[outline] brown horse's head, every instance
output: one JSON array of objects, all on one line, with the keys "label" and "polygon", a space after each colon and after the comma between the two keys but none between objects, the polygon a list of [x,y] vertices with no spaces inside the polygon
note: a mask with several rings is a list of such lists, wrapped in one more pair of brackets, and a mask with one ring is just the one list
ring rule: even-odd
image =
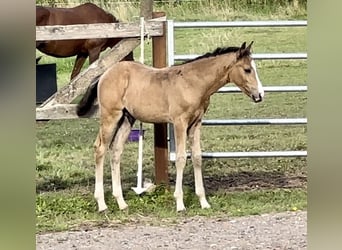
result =
[{"label": "brown horse's head", "polygon": [[228,75],[230,82],[232,82],[244,92],[248,96],[252,98],[254,102],[261,102],[264,96],[264,91],[260,80],[258,76],[255,63],[251,56],[251,51],[252,41],[246,48],[246,43],[244,42],[241,47],[237,50],[236,55],[236,63],[231,66]]}]

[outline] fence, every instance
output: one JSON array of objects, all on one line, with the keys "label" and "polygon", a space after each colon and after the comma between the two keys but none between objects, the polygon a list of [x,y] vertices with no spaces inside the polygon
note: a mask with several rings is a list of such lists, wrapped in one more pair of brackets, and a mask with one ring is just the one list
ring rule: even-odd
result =
[{"label": "fence", "polygon": [[[307,26],[307,21],[303,20],[297,21],[235,21],[231,22],[227,21],[223,22],[212,21],[208,22],[175,22],[172,20],[167,20],[168,42],[168,66],[172,65],[177,61],[181,61],[195,58],[200,55],[175,55],[174,46],[174,28],[216,28],[239,27],[298,27]],[[231,125],[298,125],[307,124],[307,118],[283,118],[281,119],[244,119],[210,120],[203,120],[202,124],[207,126],[214,125],[220,125],[224,126]],[[234,158],[267,157],[307,157],[307,151],[259,151],[257,152],[202,152],[202,158]],[[253,54],[253,58],[256,60],[266,60],[307,59],[307,53],[274,53],[272,54]],[[265,92],[307,92],[307,86],[268,86],[264,88]],[[174,133],[172,125],[169,125],[169,147],[170,151],[169,156],[170,161],[176,161]],[[222,87],[217,93],[235,93],[241,91],[236,87]]]}]

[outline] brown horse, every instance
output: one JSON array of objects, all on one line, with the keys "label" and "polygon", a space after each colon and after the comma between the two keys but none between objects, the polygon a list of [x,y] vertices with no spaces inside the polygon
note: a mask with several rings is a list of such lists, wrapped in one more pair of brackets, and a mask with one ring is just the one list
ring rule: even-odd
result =
[{"label": "brown horse", "polygon": [[91,84],[77,107],[77,114],[82,117],[89,112],[96,98],[99,100],[100,126],[98,135],[94,144],[96,168],[95,173],[95,197],[97,201],[99,212],[108,209],[104,200],[103,179],[103,168],[104,158],[108,145],[112,151],[111,163],[113,195],[116,199],[120,209],[125,209],[127,205],[123,198],[120,177],[120,160],[124,145],[135,119],[149,123],[173,123],[175,131],[176,151],[176,183],[174,195],[176,202],[177,211],[185,210],[182,187],[183,170],[186,163],[186,141],[188,136],[191,143],[192,157],[195,181],[195,191],[198,196],[202,208],[209,208],[210,206],[206,199],[202,176],[201,165],[202,160],[200,142],[200,131],[202,118],[208,107],[211,96],[221,87],[227,83],[233,82],[248,96],[255,102],[263,101],[264,92],[256,70],[256,65],[252,59],[250,50],[253,42],[248,47],[245,42],[239,47],[218,48],[214,52],[206,54],[183,64],[159,69],[154,68],[135,62],[120,62],[115,64]]},{"label": "brown horse", "polygon": [[[111,48],[121,40],[121,38],[101,38],[99,39],[88,39],[66,40],[44,41],[40,41],[36,42],[36,48],[40,51],[50,56],[61,58],[74,56],[77,55],[71,76],[71,80],[78,74],[89,55],[89,65],[99,58],[100,52],[108,48]],[[73,8],[57,8],[36,6],[36,26],[57,25],[85,24],[100,23],[115,23],[119,22],[113,15],[105,11],[94,4],[90,3],[86,3]],[[123,60],[133,61],[133,54],[131,51]]]}]

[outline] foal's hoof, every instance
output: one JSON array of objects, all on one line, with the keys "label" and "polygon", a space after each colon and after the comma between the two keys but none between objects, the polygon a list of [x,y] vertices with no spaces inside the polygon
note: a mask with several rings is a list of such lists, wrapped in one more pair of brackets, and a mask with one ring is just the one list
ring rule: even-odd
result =
[{"label": "foal's hoof", "polygon": [[98,212],[101,213],[102,213],[107,211],[107,206],[105,205],[103,206],[99,206]]},{"label": "foal's hoof", "polygon": [[103,209],[97,211],[101,214],[107,213],[108,209],[106,208],[104,209]]},{"label": "foal's hoof", "polygon": [[208,209],[212,207],[210,205],[205,198],[201,199],[200,200],[200,204],[202,209]]},{"label": "foal's hoof", "polygon": [[207,204],[202,204],[201,207],[203,209],[210,209],[211,208],[210,204],[206,203]]},{"label": "foal's hoof", "polygon": [[179,213],[186,212],[186,208],[184,207],[185,206],[181,207],[178,208],[177,206],[177,212]]},{"label": "foal's hoof", "polygon": [[119,209],[123,211],[126,210],[128,210],[128,205],[126,204],[122,204],[124,205],[119,205]]}]

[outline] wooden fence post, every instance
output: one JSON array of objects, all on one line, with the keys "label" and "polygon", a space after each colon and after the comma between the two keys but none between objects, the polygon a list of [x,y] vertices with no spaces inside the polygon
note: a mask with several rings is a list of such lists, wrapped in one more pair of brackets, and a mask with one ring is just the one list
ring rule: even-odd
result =
[{"label": "wooden fence post", "polygon": [[141,0],[140,9],[140,16],[145,18],[146,21],[150,19],[152,19],[153,5],[153,0]]},{"label": "wooden fence post", "polygon": [[[155,180],[156,184],[163,183],[167,185],[169,184],[168,175],[168,158],[167,135],[167,124],[154,124],[154,147],[155,169]],[[166,27],[165,22],[163,25],[163,36],[157,37],[152,38],[153,64],[154,67],[161,68],[166,66]],[[147,20],[152,18],[156,18],[165,16],[165,12],[153,12],[153,0],[142,0],[140,8],[140,16],[142,16]]]},{"label": "wooden fence post", "polygon": [[[163,123],[164,124],[154,124],[154,144],[155,150],[154,148],[155,160],[155,180],[156,184],[163,183],[167,185],[169,184],[168,169],[168,155],[167,132],[167,124]],[[163,27],[164,32],[162,36],[152,38],[153,62],[153,67],[159,68],[166,67],[166,25],[164,22]],[[152,18],[165,17],[165,12],[153,12]]]}]

